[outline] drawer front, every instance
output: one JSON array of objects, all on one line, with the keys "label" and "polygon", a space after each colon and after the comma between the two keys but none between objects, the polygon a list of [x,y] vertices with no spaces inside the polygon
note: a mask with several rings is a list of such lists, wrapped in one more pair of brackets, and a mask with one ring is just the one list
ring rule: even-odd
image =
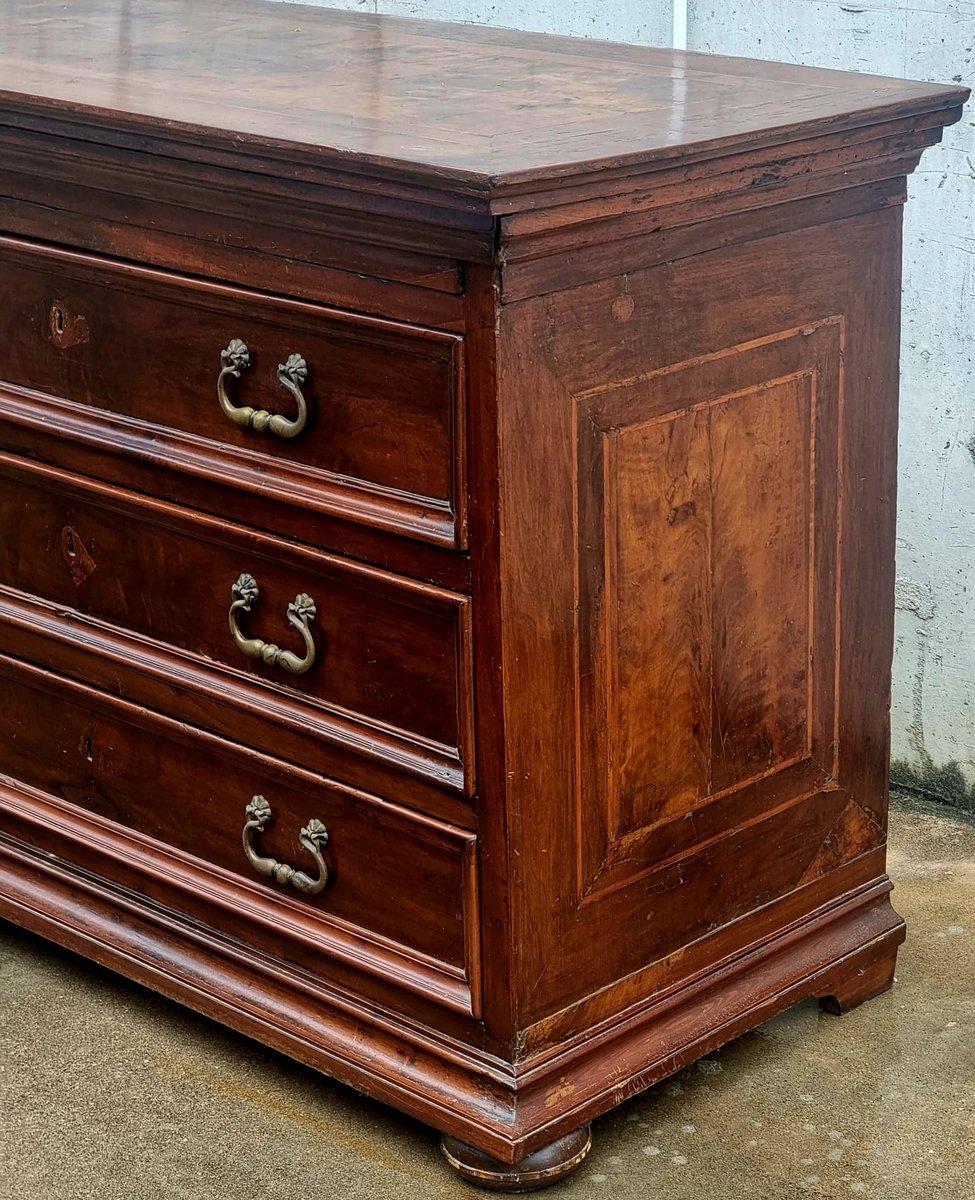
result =
[{"label": "drawer front", "polygon": [[463,343],[458,336],[210,283],[81,254],[0,238],[0,380],[130,419],[134,434],[148,427],[159,430],[158,451],[200,477],[271,490],[353,521],[443,545],[464,546]]},{"label": "drawer front", "polygon": [[[477,976],[476,843],[474,835],[238,747],[84,686],[0,656],[0,831],[171,904],[178,903],[190,915],[218,922],[225,931],[266,944],[268,952],[320,964],[322,952],[468,1012],[471,1008],[471,987]],[[183,901],[172,900],[177,883],[188,891]]]},{"label": "drawer front", "polygon": [[35,464],[0,456],[0,585],[66,608],[114,628],[175,650],[173,672],[195,665],[216,674],[232,702],[239,686],[241,707],[286,706],[299,717],[316,722],[323,737],[344,740],[360,752],[459,790],[469,788],[472,689],[468,598],[222,523],[218,520]]}]

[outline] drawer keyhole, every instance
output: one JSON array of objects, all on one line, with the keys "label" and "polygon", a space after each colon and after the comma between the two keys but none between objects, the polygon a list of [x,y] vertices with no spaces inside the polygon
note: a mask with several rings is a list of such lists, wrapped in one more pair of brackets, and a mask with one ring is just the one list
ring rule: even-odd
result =
[{"label": "drawer keyhole", "polygon": [[55,301],[50,308],[49,317],[49,328],[52,341],[59,349],[64,350],[87,343],[91,338],[87,320],[83,315],[74,314],[59,301]]},{"label": "drawer keyhole", "polygon": [[75,587],[80,587],[88,578],[96,568],[95,562],[76,530],[70,526],[66,526],[61,531],[60,542],[61,554],[66,564]]}]

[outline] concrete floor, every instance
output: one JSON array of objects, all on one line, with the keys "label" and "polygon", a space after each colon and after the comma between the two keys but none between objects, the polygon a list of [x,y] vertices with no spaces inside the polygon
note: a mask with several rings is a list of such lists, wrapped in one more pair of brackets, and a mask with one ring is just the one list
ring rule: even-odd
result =
[{"label": "concrete floor", "polygon": [[[844,1018],[832,1018],[808,1003],[770,1022],[595,1124],[595,1149],[575,1177],[548,1194],[561,1197],[664,1197],[668,1200],[788,1200],[809,1197],[876,1197],[882,1200],[975,1200],[975,825],[952,817],[951,810],[904,801],[891,822],[891,872],[897,885],[896,904],[911,927],[894,990]],[[262,1200],[414,1200],[477,1195],[449,1174],[430,1130],[10,926],[0,926],[0,1196],[5,1200]]]}]

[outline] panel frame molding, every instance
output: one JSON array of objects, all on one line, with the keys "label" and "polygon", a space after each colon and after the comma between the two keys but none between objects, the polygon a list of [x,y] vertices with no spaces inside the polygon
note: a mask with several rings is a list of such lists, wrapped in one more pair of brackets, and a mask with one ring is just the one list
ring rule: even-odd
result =
[{"label": "panel frame molding", "polygon": [[[846,334],[845,317],[834,315],[573,394],[573,539],[575,700],[573,713],[576,744],[575,802],[576,876],[579,905],[588,905],[609,892],[631,886],[689,850],[794,805],[797,798],[841,789],[838,722],[843,501],[842,475],[845,392],[843,362]],[[616,570],[613,526],[618,507],[614,466],[621,434],[676,420],[789,382],[806,385],[809,393],[808,589],[806,743],[804,751],[728,787],[704,794],[692,807],[624,832],[620,827],[618,778],[609,742],[618,655],[607,650],[601,671],[597,646],[615,643],[615,606],[606,602]],[[825,627],[827,651],[815,665],[814,643],[819,630]],[[767,370],[766,360],[781,361],[783,356],[796,359],[793,370]],[[686,401],[703,385],[707,396],[667,407],[674,392]],[[821,438],[833,420],[836,438],[830,447],[818,446]],[[597,739],[587,752],[583,730],[597,729]],[[722,367],[737,378],[737,386],[722,384]],[[816,532],[833,527],[835,538],[816,538]],[[750,806],[748,792],[757,793]]]}]

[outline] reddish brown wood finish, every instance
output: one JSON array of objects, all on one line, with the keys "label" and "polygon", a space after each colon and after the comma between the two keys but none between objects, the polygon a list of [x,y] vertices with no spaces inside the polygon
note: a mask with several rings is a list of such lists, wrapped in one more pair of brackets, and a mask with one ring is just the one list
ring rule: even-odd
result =
[{"label": "reddish brown wood finish", "polygon": [[[873,123],[902,109],[914,114],[962,102],[966,90],[863,75],[473,27],[336,12],[324,16],[299,9],[268,9],[258,0],[201,8],[187,0],[159,0],[135,14],[103,0],[64,12],[45,0],[7,0],[0,25],[5,55],[3,103],[10,111],[49,115],[111,131],[114,140],[135,127],[156,140],[202,134],[201,158],[219,154],[236,167],[242,153],[292,151],[311,163],[340,163],[348,173],[397,174],[396,188],[370,187],[387,206],[425,181],[435,188],[448,178],[472,191],[486,183],[517,194],[575,173],[574,164],[588,164],[592,174],[664,159],[687,159],[688,146],[704,151],[780,143],[817,125],[840,131]],[[244,126],[250,144],[242,150],[231,136]],[[236,80],[248,84],[228,92],[223,85]],[[78,70],[89,61],[109,69]],[[434,82],[452,101],[431,93]]]},{"label": "reddish brown wood finish", "polygon": [[[244,490],[257,485],[277,493],[312,497],[319,508],[381,528],[452,546],[463,544],[465,503],[462,341],[459,337],[292,302],[0,238],[0,268],[4,281],[0,321],[9,334],[0,351],[0,379],[121,416],[132,433],[144,432],[194,474],[222,478]],[[277,366],[299,352],[308,364],[309,378],[302,388],[309,406],[308,426],[291,440],[233,425],[219,406],[216,388],[222,352],[235,337],[245,342],[251,366],[224,386],[231,403],[293,416],[296,404],[277,380]],[[133,348],[120,356],[119,345]]]},{"label": "reddish brown wood finish", "polygon": [[873,961],[862,959],[844,976],[839,978],[832,984],[830,992],[820,997],[820,1004],[823,1009],[835,1015],[842,1015],[863,1003],[889,990],[895,982],[896,952],[881,951]]},{"label": "reddish brown wood finish", "polygon": [[591,1128],[587,1124],[514,1163],[506,1163],[447,1135],[442,1140],[442,1152],[449,1163],[464,1179],[482,1189],[506,1193],[521,1193],[543,1189],[554,1184],[576,1170],[588,1154],[592,1143]]},{"label": "reddish brown wood finish", "polygon": [[[666,959],[696,937],[884,843],[886,791],[887,693],[892,634],[896,341],[880,332],[896,329],[900,246],[897,213],[884,212],[791,233],[501,312],[510,360],[531,363],[531,375],[502,392],[502,462],[511,496],[530,485],[543,444],[554,467],[531,512],[502,498],[504,550],[525,567],[505,574],[507,627],[515,668],[553,681],[546,705],[522,705],[516,677],[506,682],[509,772],[520,779],[533,761],[549,763],[508,818],[521,826],[519,864],[542,907],[520,910],[522,1020],[529,1023],[571,1003],[576,992],[604,988],[659,959]],[[632,760],[628,794],[607,785],[604,762],[621,764],[634,704],[654,701],[626,687],[626,663],[607,632],[604,612],[616,616],[614,639],[632,629],[630,648],[649,671],[660,671],[672,704],[653,708],[656,728],[646,734],[667,756]],[[626,507],[606,504],[599,473],[589,469],[587,439],[603,440],[603,465],[624,454],[635,424],[618,397],[640,405],[646,425],[636,424],[661,483]],[[677,589],[667,651],[651,642],[661,615],[634,626],[620,590],[653,552],[673,544],[641,606]],[[778,395],[779,424],[767,421],[735,464],[718,436],[727,411],[737,406],[736,437],[747,431],[747,408]],[[783,483],[770,471],[761,445],[791,427],[795,435],[780,447],[793,468]],[[766,563],[790,528],[793,565],[767,578]],[[817,264],[799,289],[784,294],[781,283],[798,261]],[[685,430],[696,433],[705,415],[712,435],[703,452],[680,443]],[[542,867],[542,849],[556,838],[568,851]],[[615,408],[594,422],[584,417],[594,398]],[[788,735],[774,726],[774,710],[794,713]],[[625,556],[615,574],[602,566],[621,545]],[[765,642],[782,637],[790,652],[772,657]],[[659,424],[659,394],[674,416]],[[766,750],[765,770],[753,766],[758,744]],[[666,427],[663,453],[650,434]],[[753,715],[744,733],[736,723],[750,707]],[[585,523],[600,512],[599,535]]]},{"label": "reddish brown wood finish", "polygon": [[[889,987],[904,926],[891,907],[884,861],[893,572],[900,218],[907,173],[960,112],[966,89],[238,0],[217,3],[12,0],[0,20],[0,912],[435,1125],[457,1170],[509,1191],[554,1181],[581,1160],[590,1119],[792,1003],[810,996],[842,1011]],[[216,404],[220,352],[234,336],[249,343],[254,367],[233,386],[241,404],[288,409],[275,367],[294,351],[309,360],[313,421],[299,440],[278,441],[231,426]],[[245,571],[263,590],[245,632],[300,651],[284,610],[300,590],[317,600],[315,668],[298,677],[241,658],[227,626],[231,583]],[[240,846],[245,803],[260,792],[273,807],[260,852],[311,872],[297,829],[316,815],[328,825],[333,885],[312,897],[254,874]]]},{"label": "reddish brown wood finish", "polygon": [[[299,547],[219,521],[0,453],[0,506],[10,524],[0,544],[0,588],[13,588],[91,619],[92,633],[77,631],[74,638],[85,641],[108,626],[118,636],[161,650],[183,650],[184,669],[198,672],[222,665],[222,687],[229,700],[240,683],[251,683],[249,705],[288,705],[292,722],[315,722],[321,734],[356,751],[395,761],[397,766],[459,790],[471,790],[471,731],[470,599]],[[239,622],[244,633],[303,653],[301,637],[287,622],[288,606],[300,592],[309,594],[318,607],[311,629],[317,657],[307,674],[291,675],[278,666],[247,658],[236,646],[227,623],[234,583],[243,572],[251,575],[260,587],[260,601]],[[270,695],[262,702],[252,685],[260,679]]]},{"label": "reddish brown wood finish", "polygon": [[[274,929],[249,940],[270,953],[283,954],[280,939],[297,928],[316,948],[315,958],[330,951],[383,978],[414,972],[413,987],[471,1012],[480,1003],[470,984],[477,981],[476,852],[474,836],[343,786],[284,771],[280,764],[87,688],[0,658],[0,778],[15,779],[20,801],[5,805],[5,832],[28,840],[36,848],[97,872],[118,826],[145,836],[129,842],[163,867],[164,845],[182,852],[184,898],[175,902],[189,909],[205,902],[235,904],[244,930],[273,919]],[[315,864],[299,842],[299,830],[315,817],[328,828],[329,887],[315,897],[266,881],[251,869],[240,846],[246,806],[258,793],[268,800],[274,817],[265,831],[254,837],[256,851],[317,876]],[[95,826],[79,818],[79,808],[104,819]],[[215,869],[201,882],[199,862]],[[177,867],[170,867],[170,881],[177,885]]]},{"label": "reddish brown wood finish", "polygon": [[[413,523],[396,536],[376,524],[361,523],[370,506],[354,503],[348,512],[335,504],[335,490],[304,486],[294,477],[283,487],[278,473],[236,458],[219,446],[199,442],[159,426],[120,417],[35,390],[0,384],[0,448],[20,456],[55,463],[72,472],[153,495],[160,495],[183,506],[216,514],[231,523],[239,523],[246,507],[247,524],[274,533],[287,529],[289,539],[328,549],[455,590],[470,590],[470,560],[443,544],[417,538],[424,533]],[[341,489],[342,494],[353,496],[353,489]]]}]

